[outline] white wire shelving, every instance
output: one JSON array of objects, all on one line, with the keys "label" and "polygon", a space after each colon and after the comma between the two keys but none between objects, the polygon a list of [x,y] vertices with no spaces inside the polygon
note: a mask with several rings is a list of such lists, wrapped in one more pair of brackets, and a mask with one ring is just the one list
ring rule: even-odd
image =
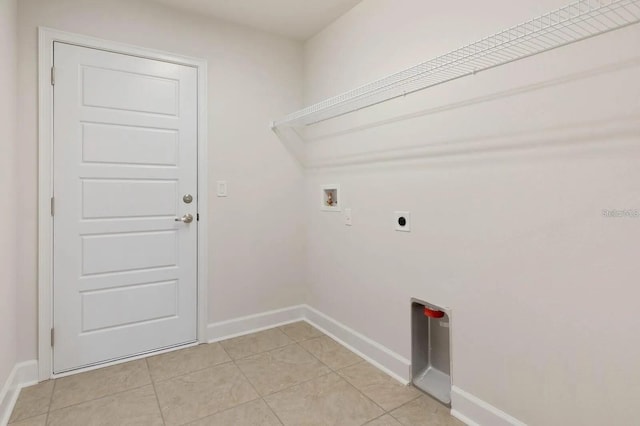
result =
[{"label": "white wire shelving", "polygon": [[554,49],[640,22],[640,0],[580,0],[536,18],[510,28],[410,68],[315,104],[273,122],[271,126],[274,131],[287,127],[302,127],[314,124],[447,82]]}]

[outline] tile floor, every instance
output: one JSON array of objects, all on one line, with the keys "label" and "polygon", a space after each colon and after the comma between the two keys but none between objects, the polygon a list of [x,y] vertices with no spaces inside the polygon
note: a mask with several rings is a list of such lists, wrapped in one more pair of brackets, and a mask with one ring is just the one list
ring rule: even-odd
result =
[{"label": "tile floor", "polygon": [[415,425],[454,426],[463,424],[450,416],[447,409],[410,386],[403,386],[307,323],[299,322],[288,325],[212,344],[202,345],[45,382],[22,390],[10,420],[11,426],[76,425],[169,425],[229,426],[270,425],[361,425],[380,426]]}]

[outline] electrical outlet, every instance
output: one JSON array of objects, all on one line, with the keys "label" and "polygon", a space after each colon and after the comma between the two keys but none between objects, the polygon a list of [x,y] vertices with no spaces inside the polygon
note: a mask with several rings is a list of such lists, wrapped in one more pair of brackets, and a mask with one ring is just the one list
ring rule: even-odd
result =
[{"label": "electrical outlet", "polygon": [[411,216],[410,212],[406,211],[395,211],[394,214],[394,226],[396,231],[405,232],[411,232]]},{"label": "electrical outlet", "polygon": [[345,225],[348,226],[352,226],[352,212],[351,208],[345,208],[344,213],[345,221]]}]

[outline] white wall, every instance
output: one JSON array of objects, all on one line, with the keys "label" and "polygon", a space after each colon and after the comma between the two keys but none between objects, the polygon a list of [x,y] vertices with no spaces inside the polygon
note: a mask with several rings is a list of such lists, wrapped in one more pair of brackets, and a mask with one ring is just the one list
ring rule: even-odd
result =
[{"label": "white wall", "polygon": [[[210,198],[210,322],[214,322],[300,303],[308,289],[309,304],[409,359],[409,298],[417,297],[453,308],[454,384],[529,424],[635,424],[640,393],[640,344],[635,337],[640,326],[635,306],[640,293],[632,279],[640,270],[636,257],[640,219],[603,219],[603,208],[639,208],[640,90],[638,83],[640,32],[630,28],[433,89],[313,128],[309,147],[312,160],[332,163],[365,160],[362,165],[313,170],[306,180],[306,193],[298,166],[267,127],[267,122],[301,106],[302,46],[288,40],[137,0],[20,0],[19,5],[18,202],[20,225],[18,256],[19,360],[36,358],[37,136],[36,26],[40,25],[205,58],[209,61],[210,180],[227,179],[230,198]],[[505,0],[442,2],[436,7],[419,0],[366,0],[305,45],[305,100],[315,101],[408,66],[562,4],[560,0],[509,2]],[[344,227],[341,214],[319,212],[317,190],[320,183],[339,183],[354,215],[354,227]],[[413,233],[402,234],[392,231],[392,211],[412,210]],[[403,161],[370,163],[367,159],[395,157]],[[309,219],[306,248],[304,235],[305,219]],[[381,126],[377,121],[391,118],[397,120]],[[401,115],[418,112],[415,118],[403,119]]]},{"label": "white wall", "polygon": [[[638,423],[640,390],[640,328],[637,248],[640,237],[640,219],[603,219],[601,209],[640,209],[640,29],[636,26],[453,82],[313,127],[307,134],[311,164],[359,163],[312,170],[307,180],[309,305],[410,359],[410,297],[420,298],[453,309],[453,383],[457,386],[530,425],[629,425]],[[305,44],[305,99],[312,103],[423,61],[564,4],[563,0],[425,2],[421,0],[366,0]],[[345,206],[353,209],[353,227],[345,227],[342,215],[319,210],[319,184],[341,183]],[[393,231],[393,210],[411,210],[413,232],[401,233]]]},{"label": "white wall", "polygon": [[5,200],[4,208],[0,209],[0,391],[16,362],[16,258],[18,215],[19,210],[15,201],[17,192],[15,175],[16,129],[17,57],[17,4],[16,0],[0,0],[0,65],[0,116],[0,199]]},{"label": "white wall", "polygon": [[[302,210],[299,201],[304,186],[300,169],[269,129],[268,124],[275,114],[283,114],[301,105],[302,47],[299,43],[275,36],[139,0],[20,0],[19,5],[19,117],[20,243],[18,249],[19,281],[18,310],[20,314],[19,359],[36,359],[37,339],[37,276],[37,26],[43,26],[207,59],[209,68],[209,154],[210,198],[209,321],[213,322],[297,304],[302,301],[304,240]],[[228,180],[229,198],[215,198],[215,180]]]}]

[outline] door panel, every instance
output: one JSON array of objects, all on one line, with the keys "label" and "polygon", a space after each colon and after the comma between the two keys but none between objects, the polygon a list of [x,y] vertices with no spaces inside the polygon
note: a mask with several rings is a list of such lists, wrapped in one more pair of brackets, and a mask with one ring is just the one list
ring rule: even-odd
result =
[{"label": "door panel", "polygon": [[121,126],[110,124],[84,123],[82,125],[83,163],[90,163],[140,165],[154,165],[177,166],[178,150],[178,133],[174,130]]},{"label": "door panel", "polygon": [[[175,317],[178,313],[177,304],[177,280],[165,282],[136,284],[131,286],[82,292],[82,332],[86,332],[153,320]],[[112,306],[120,306],[119,310],[114,312],[108,308]],[[153,304],[145,303],[150,299],[155,299]]]},{"label": "door panel", "polygon": [[[54,194],[56,202],[54,221],[54,372],[58,373],[94,364],[195,341],[197,325],[197,222],[186,224],[174,220],[190,212],[195,218],[197,210],[197,71],[190,67],[59,43],[54,43],[56,82],[54,89]],[[183,194],[192,194],[195,200],[189,205],[182,201]]]},{"label": "door panel", "polygon": [[175,201],[178,197],[178,180],[151,180],[147,181],[122,179],[118,180],[102,180],[84,179],[82,183],[83,218],[87,219],[162,216],[171,216],[175,217],[177,213]]},{"label": "door panel", "polygon": [[178,257],[177,248],[177,231],[160,231],[144,233],[115,233],[99,235],[81,236],[82,246],[81,255],[82,261],[82,276],[115,272],[122,272],[163,267],[176,266]]},{"label": "door panel", "polygon": [[177,116],[179,108],[178,96],[179,81],[172,79],[148,75],[143,75],[132,72],[126,72],[121,70],[103,69],[87,66],[82,66],[82,75],[83,105],[88,106],[127,110],[127,111],[163,114]]}]

